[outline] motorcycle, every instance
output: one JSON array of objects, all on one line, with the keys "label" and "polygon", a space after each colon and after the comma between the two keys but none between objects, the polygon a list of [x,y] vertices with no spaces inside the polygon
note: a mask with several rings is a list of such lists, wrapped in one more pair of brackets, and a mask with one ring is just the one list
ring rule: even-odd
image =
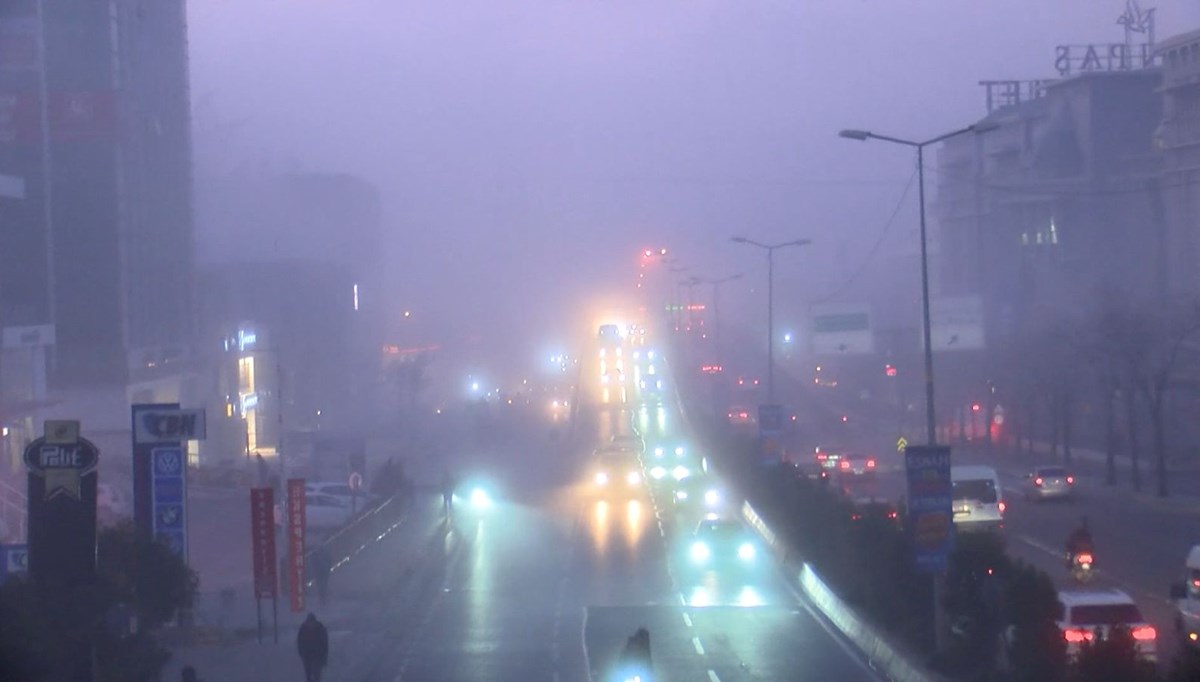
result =
[{"label": "motorcycle", "polygon": [[1076,553],[1070,557],[1070,566],[1072,578],[1077,582],[1081,584],[1085,584],[1091,581],[1094,576],[1094,556],[1089,550]]}]

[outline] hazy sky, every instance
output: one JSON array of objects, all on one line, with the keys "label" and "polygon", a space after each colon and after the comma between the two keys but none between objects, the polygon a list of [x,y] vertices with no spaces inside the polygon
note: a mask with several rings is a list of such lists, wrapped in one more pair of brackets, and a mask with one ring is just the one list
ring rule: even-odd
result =
[{"label": "hazy sky", "polygon": [[[760,254],[727,242],[733,233],[767,240],[806,236],[816,241],[807,251],[780,255],[781,304],[795,306],[838,289],[849,272],[858,271],[910,178],[913,157],[907,150],[838,139],[839,128],[858,127],[919,138],[963,126],[985,114],[981,79],[1052,77],[1056,43],[1119,42],[1124,35],[1115,22],[1125,3],[1115,0],[191,0],[192,89],[200,127],[216,119],[238,122],[237,145],[219,152],[231,158],[268,154],[305,170],[357,173],[377,184],[383,195],[397,309],[452,311],[458,319],[488,326],[498,319],[550,330],[559,311],[589,290],[631,290],[636,252],[645,245],[665,244],[699,275],[714,276],[745,270],[745,284],[729,290],[731,314],[739,300],[760,305],[749,289],[763,281]],[[1159,38],[1200,27],[1200,4],[1192,0],[1158,0]],[[912,238],[915,225],[915,188],[889,234],[889,249]]]}]

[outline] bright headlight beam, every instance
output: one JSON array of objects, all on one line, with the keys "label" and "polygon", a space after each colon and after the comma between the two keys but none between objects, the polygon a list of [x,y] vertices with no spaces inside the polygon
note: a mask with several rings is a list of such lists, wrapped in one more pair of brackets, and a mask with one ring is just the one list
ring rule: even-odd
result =
[{"label": "bright headlight beam", "polygon": [[711,555],[711,550],[704,542],[697,542],[692,545],[690,552],[691,557],[694,561],[701,562],[708,560]]},{"label": "bright headlight beam", "polygon": [[749,543],[744,543],[738,547],[738,555],[741,560],[750,560],[754,559],[756,552],[755,547]]}]

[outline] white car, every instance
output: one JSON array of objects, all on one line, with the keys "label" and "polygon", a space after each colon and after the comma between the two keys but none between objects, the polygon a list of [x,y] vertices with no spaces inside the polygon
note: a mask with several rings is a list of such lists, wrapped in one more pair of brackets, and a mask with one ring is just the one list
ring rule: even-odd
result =
[{"label": "white car", "polygon": [[336,530],[346,525],[354,516],[350,504],[336,496],[317,493],[306,493],[305,498],[305,508],[306,528],[314,530]]},{"label": "white car", "polygon": [[348,507],[352,507],[357,511],[361,511],[369,503],[369,497],[364,490],[354,490],[345,482],[306,482],[305,487],[306,494],[319,494],[332,496],[341,499]]},{"label": "white car", "polygon": [[1120,589],[1107,590],[1059,592],[1058,599],[1063,608],[1058,624],[1066,641],[1068,658],[1076,656],[1083,642],[1105,636],[1108,628],[1117,625],[1128,628],[1133,637],[1137,650],[1146,661],[1153,662],[1157,660],[1156,629],[1148,623],[1131,597]]}]

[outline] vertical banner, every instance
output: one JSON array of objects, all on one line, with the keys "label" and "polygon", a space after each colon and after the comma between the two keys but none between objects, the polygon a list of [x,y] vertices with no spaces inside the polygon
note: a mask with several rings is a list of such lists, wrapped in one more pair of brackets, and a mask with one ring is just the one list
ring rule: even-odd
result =
[{"label": "vertical banner", "polygon": [[305,607],[305,525],[305,480],[292,478],[287,480],[287,525],[288,547],[288,582],[291,592],[291,608],[293,612],[302,612]]},{"label": "vertical banner", "polygon": [[251,492],[251,516],[254,587],[256,599],[277,598],[277,572],[275,538],[274,509],[274,491],[270,488],[253,488]]},{"label": "vertical banner", "polygon": [[176,446],[162,446],[153,449],[151,455],[152,473],[153,535],[164,542],[173,552],[187,562],[186,513],[186,458],[183,448]]},{"label": "vertical banner", "polygon": [[767,464],[777,463],[783,459],[782,437],[784,432],[784,413],[782,405],[764,404],[758,406],[759,455],[762,463]]},{"label": "vertical banner", "polygon": [[151,458],[155,445],[181,445],[179,437],[172,439],[163,437],[152,428],[157,422],[158,414],[165,411],[179,411],[179,404],[133,404],[131,409],[133,508],[136,532],[140,539],[151,540],[154,536],[152,477],[152,467]]},{"label": "vertical banner", "polygon": [[915,559],[918,569],[925,572],[937,573],[945,569],[953,538],[951,459],[950,448],[945,446],[925,446],[907,445],[904,451],[907,476],[908,526],[912,535]]}]

